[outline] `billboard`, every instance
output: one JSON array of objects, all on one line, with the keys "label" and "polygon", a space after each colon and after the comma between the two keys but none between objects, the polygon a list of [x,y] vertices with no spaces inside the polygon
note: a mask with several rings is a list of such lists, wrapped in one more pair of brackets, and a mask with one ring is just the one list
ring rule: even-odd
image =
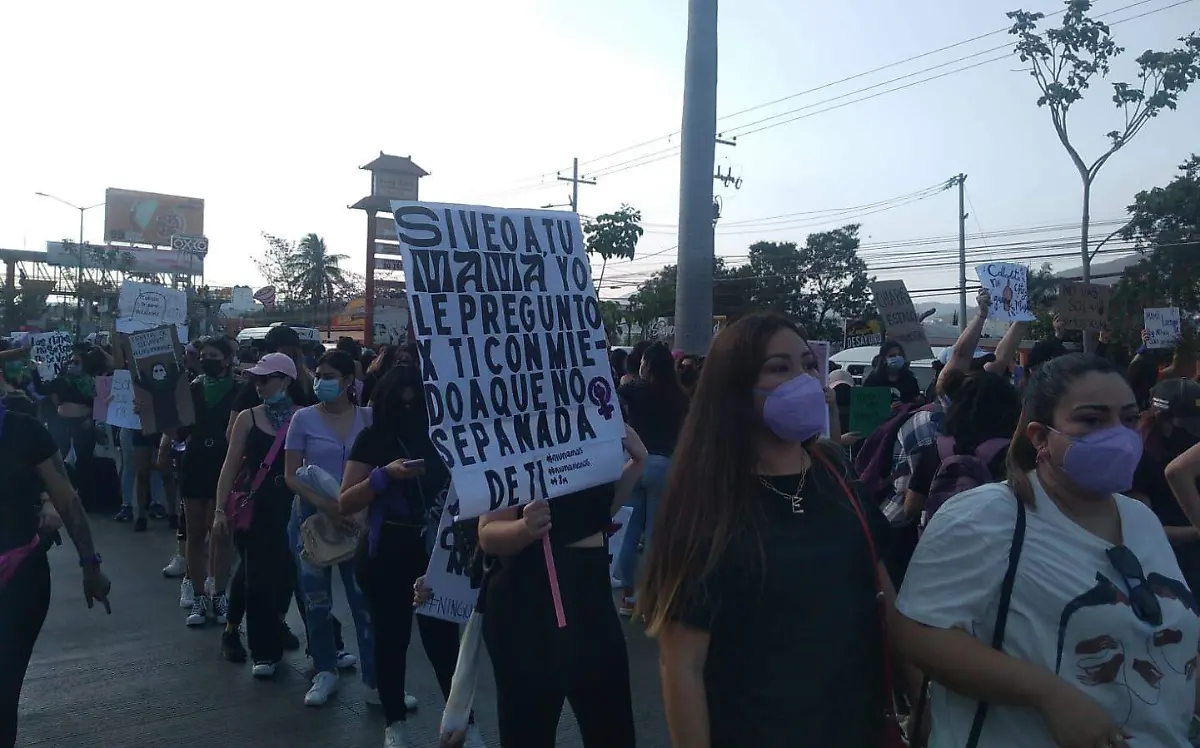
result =
[{"label": "billboard", "polygon": [[[194,275],[204,275],[204,258],[194,254],[148,248],[85,244],[82,264],[83,268],[139,273],[164,273]],[[50,265],[74,268],[81,266],[76,244],[65,245],[61,242],[47,242],[47,255],[45,262]]]},{"label": "billboard", "polygon": [[200,199],[111,188],[106,190],[104,239],[108,241],[170,246],[172,237],[178,235],[203,236],[203,223],[204,201]]}]

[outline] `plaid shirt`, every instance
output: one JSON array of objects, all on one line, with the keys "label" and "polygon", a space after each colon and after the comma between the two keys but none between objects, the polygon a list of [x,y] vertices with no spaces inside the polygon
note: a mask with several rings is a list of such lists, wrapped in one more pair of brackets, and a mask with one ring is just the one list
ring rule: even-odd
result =
[{"label": "plaid shirt", "polygon": [[940,431],[940,422],[945,412],[946,402],[942,398],[933,409],[926,411],[918,411],[906,422],[899,429],[893,451],[892,471],[897,477],[893,484],[894,492],[892,500],[902,503],[909,480],[919,458],[919,450],[935,443]]}]

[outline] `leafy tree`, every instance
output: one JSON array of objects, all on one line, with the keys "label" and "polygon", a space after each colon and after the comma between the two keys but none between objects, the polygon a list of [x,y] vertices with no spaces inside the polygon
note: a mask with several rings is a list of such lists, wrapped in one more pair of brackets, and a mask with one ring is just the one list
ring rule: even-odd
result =
[{"label": "leafy tree", "polygon": [[637,244],[644,232],[640,225],[641,212],[623,203],[617,211],[599,215],[593,220],[586,221],[583,227],[586,238],[586,253],[598,255],[602,258],[602,266],[597,285],[597,289],[603,281],[607,261],[613,258],[633,260]]},{"label": "leafy tree", "polygon": [[1114,309],[1121,308],[1127,313],[1118,315],[1129,320],[1129,329],[1123,332],[1136,336],[1141,326],[1141,310],[1149,306],[1172,306],[1191,311],[1200,310],[1200,257],[1197,253],[1200,246],[1200,156],[1194,155],[1179,167],[1181,173],[1167,185],[1138,193],[1127,210],[1132,218],[1122,232],[1123,239],[1135,241],[1143,258],[1126,270],[1114,290]]},{"label": "leafy tree", "polygon": [[1068,115],[1073,104],[1080,100],[1095,77],[1108,77],[1111,62],[1124,51],[1112,39],[1109,26],[1088,16],[1092,6],[1091,0],[1067,0],[1061,26],[1040,32],[1038,26],[1045,14],[1019,10],[1006,14],[1014,22],[1009,33],[1017,37],[1014,51],[1023,63],[1027,63],[1040,91],[1037,106],[1047,108],[1057,136],[1079,173],[1083,188],[1081,231],[1081,251],[1084,282],[1090,281],[1089,225],[1091,188],[1099,171],[1110,158],[1140,132],[1147,123],[1165,110],[1175,110],[1179,96],[1200,76],[1200,36],[1194,33],[1180,39],[1182,47],[1164,52],[1147,50],[1137,58],[1137,83],[1113,82],[1112,100],[1124,119],[1123,126],[1106,134],[1110,142],[1106,150],[1089,163],[1078,151],[1068,129]]},{"label": "leafy tree", "polygon": [[[630,306],[626,317],[645,331],[652,321],[661,317],[673,317],[675,310],[677,265],[668,265],[655,273],[640,284],[637,291],[630,296]],[[726,265],[724,258],[715,257],[713,271],[714,282],[713,313],[718,316],[725,316],[731,321],[750,310],[749,291],[755,282],[749,278],[751,273],[746,265],[735,268]]]},{"label": "leafy tree", "polygon": [[331,328],[331,307],[336,293],[345,286],[346,280],[338,263],[348,259],[347,255],[330,253],[324,239],[314,233],[309,233],[302,238],[289,258],[288,270],[291,275],[291,287],[298,297],[305,300],[314,308],[324,303]]}]

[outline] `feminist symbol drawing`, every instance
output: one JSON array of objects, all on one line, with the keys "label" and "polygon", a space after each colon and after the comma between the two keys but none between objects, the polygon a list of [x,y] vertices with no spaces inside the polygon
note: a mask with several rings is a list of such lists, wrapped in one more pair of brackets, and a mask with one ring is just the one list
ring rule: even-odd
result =
[{"label": "feminist symbol drawing", "polygon": [[612,387],[604,377],[596,377],[590,383],[588,388],[589,398],[594,405],[598,406],[598,411],[601,416],[607,420],[611,419],[614,412],[614,408],[611,403],[612,397]]}]

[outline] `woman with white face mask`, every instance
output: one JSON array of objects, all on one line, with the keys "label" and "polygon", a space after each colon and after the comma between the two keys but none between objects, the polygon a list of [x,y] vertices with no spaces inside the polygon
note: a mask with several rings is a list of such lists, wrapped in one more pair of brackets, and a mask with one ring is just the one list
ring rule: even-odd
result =
[{"label": "woman with white face mask", "polygon": [[746,315],[714,339],[680,435],[650,550],[647,579],[638,600],[650,634],[658,637],[666,714],[674,746],[797,748],[880,748],[886,736],[898,737],[898,726],[890,711],[892,684],[882,616],[891,608],[892,588],[879,562],[891,529],[878,507],[858,499],[840,448],[819,438],[829,416],[831,395],[821,387],[818,361],[797,326],[779,314]]},{"label": "woman with white face mask", "polygon": [[1142,746],[1185,748],[1197,693],[1195,673],[1200,624],[1195,596],[1187,587],[1161,522],[1147,505],[1120,494],[1130,488],[1142,451],[1142,438],[1135,429],[1139,414],[1133,391],[1110,362],[1092,355],[1068,354],[1041,365],[1028,384],[1023,413],[1008,453],[1008,483],[987,485],[955,496],[933,516],[913,556],[899,598],[895,634],[899,650],[931,678],[931,746],[1020,746],[1024,748]]},{"label": "woman with white face mask", "polygon": [[909,362],[903,347],[897,341],[885,341],[882,346],[873,371],[864,379],[863,386],[872,387],[888,387],[899,393],[899,403],[912,404],[919,400],[922,394],[920,384],[910,369]]},{"label": "woman with white face mask", "polygon": [[272,353],[265,356],[244,374],[253,384],[262,403],[237,415],[232,429],[228,450],[217,485],[218,508],[214,512],[213,535],[218,541],[232,531],[244,573],[247,633],[254,678],[272,678],[283,653],[283,634],[279,613],[294,591],[295,570],[287,532],[293,495],[285,480],[282,448],[295,408],[288,391],[297,374],[295,362],[286,354]]}]

